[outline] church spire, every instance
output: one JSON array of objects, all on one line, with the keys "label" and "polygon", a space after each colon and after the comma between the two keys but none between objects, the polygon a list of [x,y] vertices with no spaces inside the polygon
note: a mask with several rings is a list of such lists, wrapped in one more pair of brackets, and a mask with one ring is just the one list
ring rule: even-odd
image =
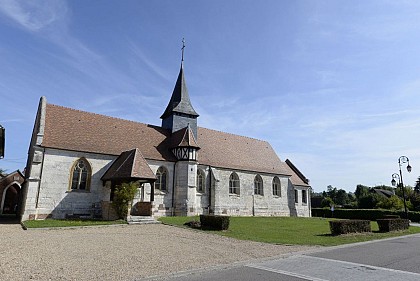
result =
[{"label": "church spire", "polygon": [[193,107],[190,100],[186,83],[185,78],[183,65],[185,44],[185,40],[183,38],[182,55],[181,66],[177,80],[170,100],[164,112],[161,117],[162,121],[162,127],[169,129],[173,132],[186,127],[189,123],[194,134],[197,138],[196,128],[197,118],[199,116]]}]

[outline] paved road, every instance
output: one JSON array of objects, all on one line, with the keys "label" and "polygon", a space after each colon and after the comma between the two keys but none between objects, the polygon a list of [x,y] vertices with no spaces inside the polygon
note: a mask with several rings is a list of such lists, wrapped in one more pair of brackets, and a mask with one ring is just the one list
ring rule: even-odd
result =
[{"label": "paved road", "polygon": [[397,280],[412,281],[420,280],[420,234],[377,241],[329,248],[310,253],[293,255],[286,257],[255,263],[237,265],[227,268],[215,268],[208,270],[179,274],[175,276],[157,279],[158,280],[184,281],[213,280],[240,281],[263,280],[272,281],[270,280],[290,281],[311,280],[318,281],[329,280],[352,281],[366,280],[391,281]]}]

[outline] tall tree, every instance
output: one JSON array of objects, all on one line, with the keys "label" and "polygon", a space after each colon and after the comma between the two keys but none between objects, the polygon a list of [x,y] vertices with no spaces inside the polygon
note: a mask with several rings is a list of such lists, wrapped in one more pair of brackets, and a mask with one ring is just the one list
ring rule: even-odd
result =
[{"label": "tall tree", "polygon": [[414,189],[416,193],[420,193],[420,177],[418,177],[418,178],[415,185]]},{"label": "tall tree", "polygon": [[367,196],[369,193],[369,187],[359,184],[358,184],[356,188],[355,195],[358,200],[363,197]]}]

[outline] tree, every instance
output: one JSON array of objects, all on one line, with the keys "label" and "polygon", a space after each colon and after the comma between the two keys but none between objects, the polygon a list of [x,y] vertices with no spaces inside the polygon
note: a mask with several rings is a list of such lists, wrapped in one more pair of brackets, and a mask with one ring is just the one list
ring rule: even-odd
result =
[{"label": "tree", "polygon": [[366,195],[358,198],[358,208],[363,209],[373,209],[377,208],[377,205],[381,200],[382,199],[380,195],[376,193],[369,193]]},{"label": "tree", "polygon": [[327,197],[331,198],[335,203],[335,200],[337,196],[337,188],[334,187],[330,185],[327,186],[327,191],[325,192],[324,190],[323,195],[324,198]]},{"label": "tree", "polygon": [[369,194],[369,187],[368,187],[360,184],[358,185],[357,185],[355,193],[356,199],[359,200],[359,198],[366,196]]},{"label": "tree", "polygon": [[[414,192],[413,187],[412,187],[408,185],[406,186],[404,186],[404,191],[406,199],[410,197],[411,197],[411,196]],[[403,193],[401,188],[400,186],[395,189],[395,194],[400,197],[403,198]]]},{"label": "tree", "polygon": [[420,193],[420,177],[418,177],[418,178],[415,185],[414,190],[416,193]]},{"label": "tree", "polygon": [[335,203],[342,206],[350,203],[349,197],[346,191],[342,189],[339,189],[336,194],[336,198]]},{"label": "tree", "polygon": [[410,201],[412,205],[414,211],[420,211],[420,193],[414,192],[413,193],[410,197]]},{"label": "tree", "polygon": [[377,203],[377,207],[385,209],[394,210],[400,210],[404,208],[404,205],[402,199],[395,195],[390,196],[392,197],[387,198],[383,198]]},{"label": "tree", "polygon": [[387,190],[393,192],[394,192],[395,188],[390,186],[383,185],[379,185],[372,188],[377,189]]},{"label": "tree", "polygon": [[334,204],[333,200],[329,197],[324,197],[322,201],[321,202],[321,207],[331,207],[333,204],[334,206]]}]

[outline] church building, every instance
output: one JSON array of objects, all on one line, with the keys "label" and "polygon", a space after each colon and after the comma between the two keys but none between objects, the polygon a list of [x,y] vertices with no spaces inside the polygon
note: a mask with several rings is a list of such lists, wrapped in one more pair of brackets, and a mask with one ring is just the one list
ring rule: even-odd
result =
[{"label": "church building", "polygon": [[48,103],[46,97],[41,97],[30,144],[25,175],[26,180],[22,188],[23,198],[21,212],[22,220],[53,218],[59,219],[76,217],[112,219],[115,215],[111,206],[115,186],[125,182],[138,181],[140,186],[129,213],[134,216],[191,216],[201,214],[209,214],[239,216],[310,216],[310,188],[308,179],[288,160],[281,161],[269,143],[261,140],[205,128],[198,126],[198,114],[193,107],[188,92],[182,62],[172,95],[166,108],[161,116],[161,127],[82,111]]}]

